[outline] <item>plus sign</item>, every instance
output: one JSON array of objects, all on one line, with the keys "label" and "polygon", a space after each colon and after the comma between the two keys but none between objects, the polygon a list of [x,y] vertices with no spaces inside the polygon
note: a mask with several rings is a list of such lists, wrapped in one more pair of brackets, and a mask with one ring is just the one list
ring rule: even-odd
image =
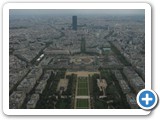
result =
[{"label": "plus sign", "polygon": [[152,98],[149,98],[149,93],[148,95],[147,93],[145,98],[141,98],[143,99],[141,100],[146,102],[146,105],[148,105],[150,100],[151,102],[152,100]]}]

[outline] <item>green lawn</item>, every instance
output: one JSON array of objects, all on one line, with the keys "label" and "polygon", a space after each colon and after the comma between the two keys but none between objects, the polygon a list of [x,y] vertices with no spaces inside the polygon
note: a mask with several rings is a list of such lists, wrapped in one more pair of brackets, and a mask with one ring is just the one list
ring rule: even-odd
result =
[{"label": "green lawn", "polygon": [[88,83],[87,82],[85,83],[78,83],[78,88],[88,88]]},{"label": "green lawn", "polygon": [[78,89],[77,94],[79,96],[84,96],[88,95],[88,89]]},{"label": "green lawn", "polygon": [[89,103],[88,99],[77,99],[76,106],[77,109],[85,109],[89,108]]},{"label": "green lawn", "polygon": [[79,96],[83,96],[88,95],[88,81],[87,77],[79,77],[78,80],[78,84],[77,95]]}]

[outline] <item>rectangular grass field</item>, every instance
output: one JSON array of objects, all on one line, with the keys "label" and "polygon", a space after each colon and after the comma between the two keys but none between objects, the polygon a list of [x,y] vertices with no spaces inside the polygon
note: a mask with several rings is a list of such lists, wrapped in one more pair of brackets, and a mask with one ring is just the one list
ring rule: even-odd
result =
[{"label": "rectangular grass field", "polygon": [[78,78],[78,82],[77,95],[80,96],[87,96],[88,94],[88,81],[87,77],[80,77]]},{"label": "rectangular grass field", "polygon": [[77,99],[76,106],[77,109],[88,109],[89,107],[89,103],[88,99]]}]

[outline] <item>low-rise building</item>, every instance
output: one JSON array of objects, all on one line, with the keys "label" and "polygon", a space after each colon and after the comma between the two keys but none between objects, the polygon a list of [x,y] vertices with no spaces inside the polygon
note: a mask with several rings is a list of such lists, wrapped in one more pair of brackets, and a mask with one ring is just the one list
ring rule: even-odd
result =
[{"label": "low-rise building", "polygon": [[57,91],[60,91],[62,94],[62,92],[67,90],[68,83],[68,79],[60,79],[60,80],[57,87]]},{"label": "low-rise building", "polygon": [[15,91],[10,95],[9,100],[9,108],[12,109],[17,109],[21,108],[22,105],[26,97],[26,96],[25,92],[21,91]]},{"label": "low-rise building", "polygon": [[129,82],[130,86],[133,87],[133,88],[137,94],[140,90],[141,90],[145,88],[145,84],[141,77],[130,67],[125,67],[123,70],[123,72]]},{"label": "low-rise building", "polygon": [[129,105],[130,105],[131,109],[138,109],[139,107],[137,103],[135,94],[131,93],[127,94],[126,93],[126,98]]},{"label": "low-rise building", "polygon": [[36,83],[36,82],[35,78],[25,78],[17,87],[18,92],[19,91],[22,91],[26,93],[29,93],[32,89]]},{"label": "low-rise building", "polygon": [[114,72],[116,78],[118,81],[123,80],[122,74],[121,74],[120,70],[115,70],[115,74]]},{"label": "low-rise building", "polygon": [[39,99],[39,94],[34,94],[30,97],[32,98],[28,101],[27,105],[27,109],[34,109],[35,108],[37,103]]},{"label": "low-rise building", "polygon": [[49,48],[45,50],[44,53],[46,55],[69,55],[70,53],[68,50],[60,49]]},{"label": "low-rise building", "polygon": [[42,68],[36,67],[35,69],[34,67],[31,71],[28,75],[29,76],[33,76],[31,77],[35,78],[35,80],[38,80],[42,74],[43,71]]},{"label": "low-rise building", "polygon": [[27,77],[23,79],[19,85],[17,86],[17,90],[20,91],[24,91],[25,93],[29,93],[33,88],[35,86],[36,82],[40,77],[42,74],[42,69],[38,68],[33,68],[35,69],[32,69],[30,73],[28,73]]},{"label": "low-rise building", "polygon": [[35,93],[39,94],[43,94],[42,93],[44,90],[46,86],[47,82],[48,81],[41,81],[35,89]]},{"label": "low-rise building", "polygon": [[101,92],[103,89],[105,90],[107,86],[106,80],[104,79],[97,79],[97,84]]},{"label": "low-rise building", "polygon": [[44,75],[41,80],[42,81],[46,81],[50,78],[51,74],[51,71],[46,71],[44,74]]},{"label": "low-rise building", "polygon": [[130,83],[133,87],[133,88],[137,94],[140,90],[141,90],[145,88],[145,84],[143,80],[139,77],[137,77],[133,78],[130,82]]},{"label": "low-rise building", "polygon": [[49,64],[48,63],[52,60],[52,57],[46,56],[45,56],[43,60],[42,58],[41,64],[40,62],[41,66],[45,66]]},{"label": "low-rise building", "polygon": [[130,92],[131,90],[125,80],[121,80],[120,79],[119,84],[121,88],[123,93],[125,94]]},{"label": "low-rise building", "polygon": [[[107,83],[105,79],[97,79],[97,84],[98,86],[100,91],[103,91],[103,96],[107,95],[106,94],[105,91],[107,87]],[[100,97],[101,97],[101,96],[100,95]]]}]

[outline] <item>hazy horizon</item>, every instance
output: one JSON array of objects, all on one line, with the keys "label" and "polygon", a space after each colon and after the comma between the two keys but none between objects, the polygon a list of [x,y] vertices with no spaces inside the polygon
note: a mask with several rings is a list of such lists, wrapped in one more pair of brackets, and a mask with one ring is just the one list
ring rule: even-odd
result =
[{"label": "hazy horizon", "polygon": [[98,9],[99,10],[91,9],[90,10],[82,9],[84,10],[80,9],[44,9],[46,10],[42,9],[10,9],[10,15],[145,15],[145,10],[143,9],[135,9],[137,10],[133,9],[100,9],[102,10]]}]

